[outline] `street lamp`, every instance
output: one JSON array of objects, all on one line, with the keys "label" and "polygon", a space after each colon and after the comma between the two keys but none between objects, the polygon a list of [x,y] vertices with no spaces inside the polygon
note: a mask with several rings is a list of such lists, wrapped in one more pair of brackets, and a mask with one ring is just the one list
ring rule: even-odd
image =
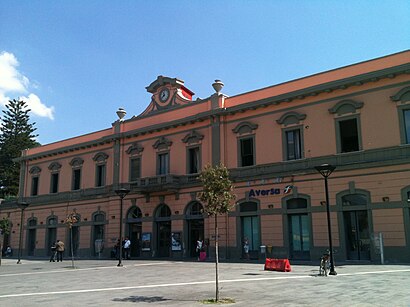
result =
[{"label": "street lamp", "polygon": [[327,218],[328,230],[328,234],[330,253],[330,270],[329,274],[332,275],[337,275],[337,272],[335,271],[334,262],[333,252],[332,237],[331,229],[330,210],[329,199],[328,182],[328,178],[331,174],[336,168],[337,167],[327,164],[323,164],[314,168],[324,177],[325,183],[325,192],[326,202]]},{"label": "street lamp", "polygon": [[21,216],[20,229],[19,244],[18,259],[17,264],[21,264],[22,245],[22,243],[23,227],[24,211],[29,205],[28,203],[24,202],[20,202],[17,204],[20,209],[21,209]]},{"label": "street lamp", "polygon": [[123,207],[123,200],[126,195],[131,191],[125,188],[120,188],[122,189],[115,190],[115,192],[120,198],[120,221],[119,226],[120,224],[119,243],[119,262],[117,266],[120,267],[122,266],[122,225]]}]

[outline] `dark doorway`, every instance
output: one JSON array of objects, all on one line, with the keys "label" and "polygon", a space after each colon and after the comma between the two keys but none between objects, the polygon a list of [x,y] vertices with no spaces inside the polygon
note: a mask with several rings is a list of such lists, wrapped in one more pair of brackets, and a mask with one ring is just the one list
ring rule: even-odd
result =
[{"label": "dark doorway", "polygon": [[197,257],[196,247],[197,245],[197,240],[200,239],[204,240],[204,220],[202,219],[195,219],[191,220],[188,220],[188,233],[189,239],[188,237],[189,243],[189,256],[192,257]]},{"label": "dark doorway", "polygon": [[27,255],[30,256],[34,256],[34,254],[36,243],[36,230],[37,222],[35,219],[31,219],[28,223],[28,231],[27,250]]},{"label": "dark doorway", "polygon": [[197,240],[200,239],[205,240],[204,235],[204,227],[203,208],[202,204],[197,201],[190,202],[187,207],[185,212],[186,224],[186,230],[185,232],[187,235],[186,241],[185,241],[188,248],[187,251],[187,257],[197,257],[197,250],[196,252]]},{"label": "dark doorway", "polygon": [[170,256],[171,236],[171,221],[165,221],[161,222],[157,222],[158,245],[157,250],[158,248],[158,257],[168,257]]},{"label": "dark doorway", "polygon": [[155,213],[156,230],[156,234],[157,244],[156,242],[157,250],[157,257],[170,257],[171,239],[171,212],[169,207],[165,204],[161,204],[157,209]]},{"label": "dark doorway", "polygon": [[133,223],[129,224],[129,236],[131,243],[131,257],[140,257],[140,252],[141,248],[140,245],[142,229],[142,224],[143,223],[139,222],[137,223]]},{"label": "dark doorway", "polygon": [[141,253],[141,244],[142,222],[142,212],[138,206],[133,206],[128,210],[126,223],[127,221],[128,236],[131,242],[131,257],[140,257]]},{"label": "dark doorway", "polygon": [[347,260],[370,260],[370,235],[368,221],[367,211],[363,210],[359,211],[348,211],[344,212],[344,223],[346,235],[346,240]]}]

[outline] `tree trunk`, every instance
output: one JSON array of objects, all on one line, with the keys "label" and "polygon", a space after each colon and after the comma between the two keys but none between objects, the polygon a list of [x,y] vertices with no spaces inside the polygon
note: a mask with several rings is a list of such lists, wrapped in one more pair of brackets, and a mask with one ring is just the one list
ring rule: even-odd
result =
[{"label": "tree trunk", "polygon": [[219,300],[219,271],[218,267],[219,259],[219,253],[218,248],[219,250],[218,243],[218,239],[219,235],[218,234],[218,230],[217,215],[215,215],[215,249],[216,257],[215,261],[216,267],[216,302],[220,301]]},{"label": "tree trunk", "polygon": [[76,267],[74,265],[73,245],[73,240],[72,229],[72,225],[70,228],[70,246],[71,252],[72,264],[72,268]]}]

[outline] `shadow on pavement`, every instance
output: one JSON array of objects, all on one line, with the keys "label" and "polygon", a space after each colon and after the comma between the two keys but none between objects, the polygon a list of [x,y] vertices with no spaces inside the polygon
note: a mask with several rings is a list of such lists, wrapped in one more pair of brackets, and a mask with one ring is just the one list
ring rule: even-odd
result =
[{"label": "shadow on pavement", "polygon": [[167,301],[170,299],[166,299],[161,296],[154,296],[150,297],[146,296],[128,296],[130,297],[122,298],[117,298],[113,299],[113,301],[120,302],[140,302],[153,303],[163,301]]}]

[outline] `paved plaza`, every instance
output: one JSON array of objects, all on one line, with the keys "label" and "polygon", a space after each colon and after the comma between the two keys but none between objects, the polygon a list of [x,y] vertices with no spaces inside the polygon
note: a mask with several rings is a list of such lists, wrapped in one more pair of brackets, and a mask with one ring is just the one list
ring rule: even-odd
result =
[{"label": "paved plaza", "polygon": [[[215,298],[215,264],[211,262],[183,262],[173,261],[131,260],[123,261],[124,267],[117,267],[117,260],[77,260],[73,270],[71,260],[52,263],[45,260],[30,260],[22,259],[22,264],[17,265],[15,259],[3,259],[0,269],[0,307],[11,306],[207,306],[200,301]],[[337,276],[318,276],[318,266],[292,265],[292,272],[280,272],[264,271],[263,264],[257,263],[220,263],[220,298],[234,298],[235,303],[224,306],[410,306],[410,265],[345,265],[336,267]]]}]

